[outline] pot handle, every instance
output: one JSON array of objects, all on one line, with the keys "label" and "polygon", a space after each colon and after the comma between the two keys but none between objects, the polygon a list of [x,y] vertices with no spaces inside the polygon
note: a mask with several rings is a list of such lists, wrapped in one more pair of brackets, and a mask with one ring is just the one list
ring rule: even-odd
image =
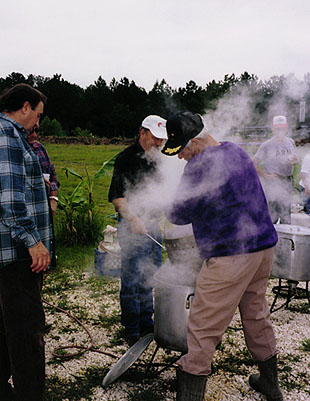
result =
[{"label": "pot handle", "polygon": [[294,251],[295,249],[295,245],[294,241],[290,238],[288,238],[282,237],[282,239],[291,241],[291,251]]},{"label": "pot handle", "polygon": [[192,302],[192,298],[194,297],[194,293],[190,294],[187,296],[185,305],[186,309],[190,309]]}]

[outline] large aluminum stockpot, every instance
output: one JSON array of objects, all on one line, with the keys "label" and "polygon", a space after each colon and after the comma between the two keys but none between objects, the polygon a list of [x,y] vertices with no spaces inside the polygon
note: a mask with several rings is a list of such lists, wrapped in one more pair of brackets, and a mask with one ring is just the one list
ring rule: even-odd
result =
[{"label": "large aluminum stockpot", "polygon": [[201,268],[202,262],[196,243],[193,232],[192,225],[190,224],[182,226],[177,226],[169,223],[168,229],[166,226],[164,232],[164,240],[167,250],[168,257],[170,262],[174,265],[189,271],[193,272],[197,275]]},{"label": "large aluminum stockpot", "polygon": [[198,273],[200,271],[202,264],[202,260],[199,254],[195,239],[193,235],[180,238],[170,239],[165,239],[165,243],[167,250],[168,257],[171,263],[175,265],[184,266],[189,270],[193,270]]},{"label": "large aluminum stockpot", "polygon": [[279,240],[275,248],[275,257],[271,272],[271,276],[283,279],[299,281],[306,281],[310,280],[310,228],[303,226],[283,224],[274,224],[275,228],[278,234]]},{"label": "large aluminum stockpot", "polygon": [[162,277],[156,273],[154,277],[155,283],[155,298],[154,321],[154,338],[158,345],[164,348],[185,353],[187,352],[187,328],[189,312],[195,291],[195,287],[182,285],[178,285],[168,282],[164,276]]},{"label": "large aluminum stockpot", "polygon": [[179,226],[173,225],[169,223],[164,230],[164,239],[168,255],[168,259],[165,263],[154,276],[155,297],[154,320],[154,338],[159,345],[164,348],[187,353],[187,330],[188,318],[191,305],[194,296],[197,276],[201,268],[202,263],[194,237],[191,225]]}]

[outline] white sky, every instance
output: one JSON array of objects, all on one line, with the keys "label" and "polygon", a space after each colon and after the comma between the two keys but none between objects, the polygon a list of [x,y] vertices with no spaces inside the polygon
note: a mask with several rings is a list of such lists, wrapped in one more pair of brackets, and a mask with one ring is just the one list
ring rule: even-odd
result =
[{"label": "white sky", "polygon": [[118,80],[125,76],[147,90],[151,89],[156,80],[165,79],[172,88],[183,87],[190,79],[203,86],[210,81],[223,79],[225,74],[233,74],[237,76],[246,71],[264,80],[276,75],[287,75],[293,72],[297,78],[302,79],[305,73],[310,72],[310,0],[86,0],[17,0],[13,2],[5,1],[1,6],[0,38],[1,42],[0,77],[5,77],[12,72],[19,72],[25,75],[32,74],[50,77],[57,73],[70,82],[85,87],[93,83],[100,75],[109,84],[113,76]]}]

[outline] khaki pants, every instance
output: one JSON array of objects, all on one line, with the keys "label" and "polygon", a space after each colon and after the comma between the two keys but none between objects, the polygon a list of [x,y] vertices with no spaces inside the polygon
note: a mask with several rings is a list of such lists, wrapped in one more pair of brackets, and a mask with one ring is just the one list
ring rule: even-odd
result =
[{"label": "khaki pants", "polygon": [[178,361],[178,365],[186,372],[197,375],[208,375],[211,371],[211,364],[215,348],[220,341],[235,313],[237,307],[239,307],[246,344],[254,359],[261,361],[267,360],[276,353],[276,342],[270,319],[270,314],[265,295],[272,262],[274,249],[273,248],[249,254],[211,258],[203,262],[202,268],[197,278],[197,286],[189,317],[188,328],[188,353]]}]

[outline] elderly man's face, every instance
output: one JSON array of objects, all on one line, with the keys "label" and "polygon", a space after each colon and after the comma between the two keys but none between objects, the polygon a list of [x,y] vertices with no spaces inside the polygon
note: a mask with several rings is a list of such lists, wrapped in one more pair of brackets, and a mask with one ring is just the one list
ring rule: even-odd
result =
[{"label": "elderly man's face", "polygon": [[163,139],[157,138],[150,132],[152,131],[142,128],[140,131],[140,136],[139,140],[140,144],[144,150],[144,151],[148,151],[152,149],[160,150],[162,146]]},{"label": "elderly man's face", "polygon": [[189,142],[185,148],[180,152],[178,153],[178,157],[179,159],[183,159],[187,161],[188,161],[195,155],[195,151],[194,147],[195,145],[191,142],[193,141],[189,141]]}]

